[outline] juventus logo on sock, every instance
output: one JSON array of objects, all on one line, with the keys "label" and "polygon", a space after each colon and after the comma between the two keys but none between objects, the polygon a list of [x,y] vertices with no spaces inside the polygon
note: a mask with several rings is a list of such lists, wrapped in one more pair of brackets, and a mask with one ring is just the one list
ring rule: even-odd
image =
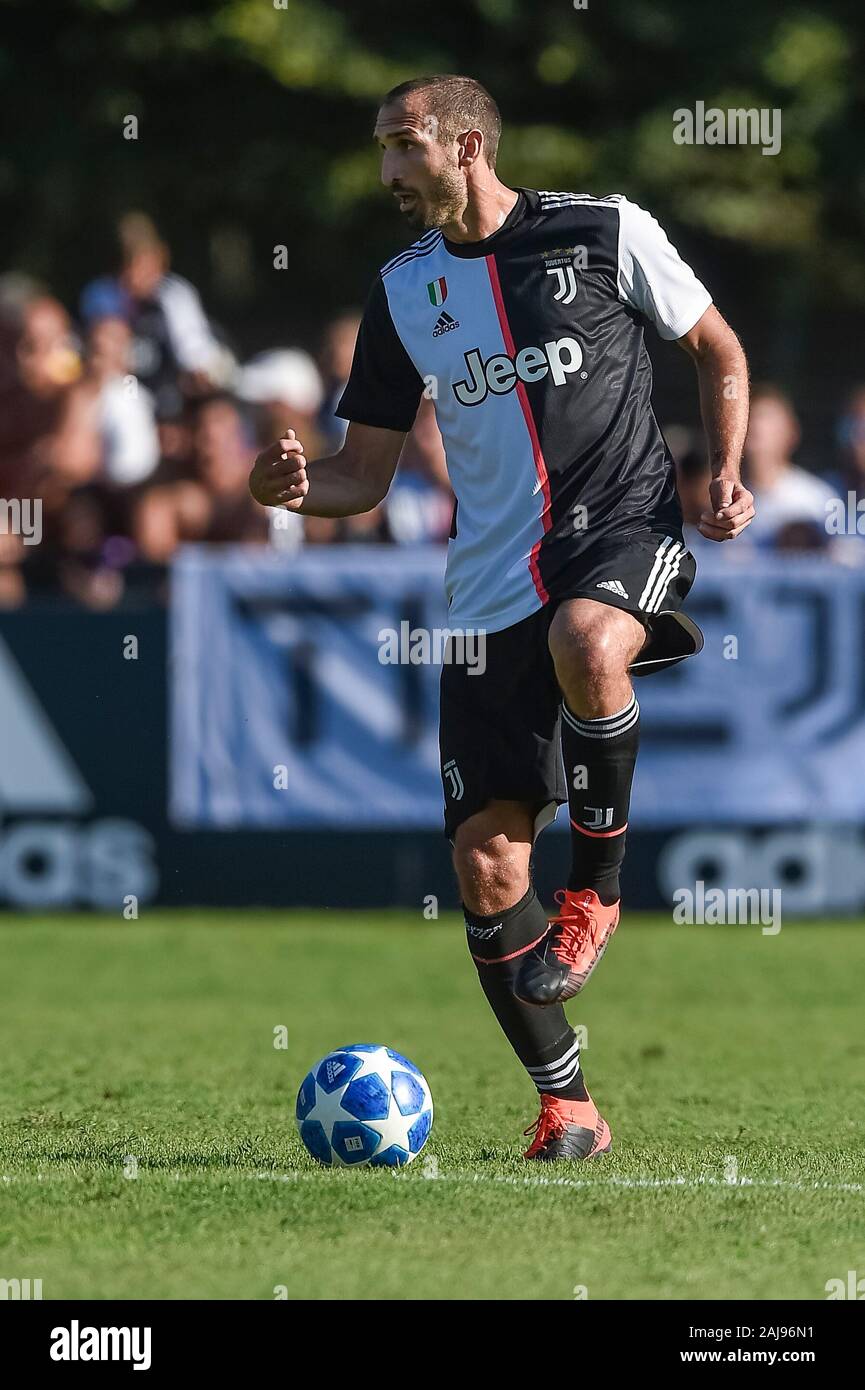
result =
[{"label": "juventus logo on sock", "polygon": [[631,786],[639,739],[639,705],[633,693],[627,705],[611,715],[588,719],[577,716],[563,702],[562,743],[566,766],[575,772],[569,779],[569,810],[572,829],[572,867],[567,886],[574,891],[592,889],[608,906],[619,898],[619,871],[624,855]]}]

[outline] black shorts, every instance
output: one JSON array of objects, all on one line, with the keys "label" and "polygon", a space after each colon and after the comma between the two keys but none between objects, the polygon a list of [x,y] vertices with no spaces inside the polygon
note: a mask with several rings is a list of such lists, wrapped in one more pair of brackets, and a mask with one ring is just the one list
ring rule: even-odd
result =
[{"label": "black shorts", "polygon": [[[445,805],[445,832],[452,840],[459,825],[494,799],[516,800],[536,805],[535,834],[553,819],[558,806],[568,799],[560,750],[560,693],[548,644],[548,627],[560,602],[570,598],[590,598],[630,612],[646,626],[647,642],[630,668],[633,676],[652,674],[699,652],[704,641],[698,627],[679,610],[693,583],[697,565],[674,526],[660,531],[651,529],[601,541],[573,561],[557,579],[547,604],[519,623],[485,637],[482,663],[473,652],[471,661],[446,660],[441,671],[440,749]],[[447,656],[454,657],[452,641]]]}]

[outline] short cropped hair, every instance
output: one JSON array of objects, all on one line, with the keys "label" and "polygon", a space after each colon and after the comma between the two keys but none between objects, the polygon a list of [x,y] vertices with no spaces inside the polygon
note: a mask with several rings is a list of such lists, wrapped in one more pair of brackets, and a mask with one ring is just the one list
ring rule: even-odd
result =
[{"label": "short cropped hair", "polygon": [[469,129],[478,129],[484,137],[484,154],[490,169],[495,167],[501,128],[501,116],[496,102],[485,88],[474,79],[459,75],[434,75],[405,81],[387,93],[382,102],[383,107],[416,92],[423,92],[426,96],[427,112],[437,117],[439,125],[438,138],[446,142]]}]

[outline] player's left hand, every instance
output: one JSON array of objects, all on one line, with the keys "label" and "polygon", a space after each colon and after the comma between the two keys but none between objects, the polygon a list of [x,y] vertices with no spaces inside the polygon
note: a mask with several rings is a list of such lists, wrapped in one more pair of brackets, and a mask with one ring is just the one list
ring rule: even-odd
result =
[{"label": "player's left hand", "polygon": [[753,520],[755,513],[753,494],[738,479],[718,478],[711,482],[709,488],[710,508],[701,514],[698,529],[703,536],[714,541],[724,541],[736,538]]}]

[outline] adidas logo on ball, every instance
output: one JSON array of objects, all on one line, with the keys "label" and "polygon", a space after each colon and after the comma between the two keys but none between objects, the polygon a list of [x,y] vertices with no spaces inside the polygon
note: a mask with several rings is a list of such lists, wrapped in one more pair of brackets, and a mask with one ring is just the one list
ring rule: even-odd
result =
[{"label": "adidas logo on ball", "polygon": [[433,1103],[428,1083],[416,1065],[400,1053],[379,1044],[360,1043],[339,1048],[320,1059],[302,1081],[294,1110],[301,1139],[311,1158],[324,1167],[401,1167],[413,1161],[425,1146],[433,1123]]}]

